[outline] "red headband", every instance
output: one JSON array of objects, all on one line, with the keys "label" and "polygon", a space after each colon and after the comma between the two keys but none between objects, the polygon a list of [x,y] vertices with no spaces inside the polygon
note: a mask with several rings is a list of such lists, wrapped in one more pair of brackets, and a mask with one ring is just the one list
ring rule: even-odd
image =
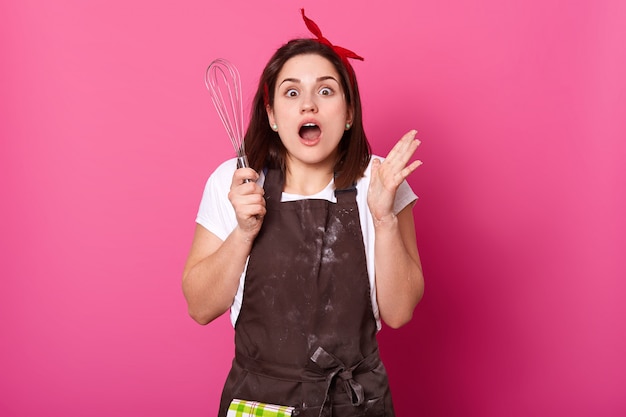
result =
[{"label": "red headband", "polygon": [[[363,61],[364,58],[349,50],[340,46],[333,45],[328,39],[323,36],[321,31],[317,24],[312,20],[306,17],[304,9],[302,7],[301,11],[304,22],[311,33],[317,37],[314,40],[331,48],[340,58],[348,72],[350,77],[350,83],[354,86],[355,75],[354,70],[348,60],[349,58]],[[269,104],[269,95],[268,86],[264,84],[264,102],[266,106]]]},{"label": "red headband", "polygon": [[[351,77],[354,77],[354,71],[347,58],[354,59],[363,61],[364,58],[349,50],[340,46],[333,45],[328,39],[323,36],[321,31],[317,24],[312,20],[306,17],[305,14],[304,8],[302,8],[301,11],[303,19],[307,27],[311,33],[317,37],[317,41],[332,48],[335,53],[340,57],[344,65],[348,70]],[[351,78],[351,84],[353,81]]]}]

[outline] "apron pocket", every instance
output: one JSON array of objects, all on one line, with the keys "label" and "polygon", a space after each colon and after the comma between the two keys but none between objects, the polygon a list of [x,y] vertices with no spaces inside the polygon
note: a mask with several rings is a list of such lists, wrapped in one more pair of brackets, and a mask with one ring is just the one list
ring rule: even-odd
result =
[{"label": "apron pocket", "polygon": [[[334,404],[332,407],[332,417],[383,417],[385,413],[384,399],[382,397],[366,400],[361,406],[354,406],[350,404]],[[297,417],[319,417],[321,408],[319,405],[318,407],[296,408],[291,416]]]}]

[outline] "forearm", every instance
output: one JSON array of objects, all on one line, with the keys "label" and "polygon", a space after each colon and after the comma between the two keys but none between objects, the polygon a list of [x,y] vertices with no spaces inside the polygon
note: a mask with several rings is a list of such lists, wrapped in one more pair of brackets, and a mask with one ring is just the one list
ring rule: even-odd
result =
[{"label": "forearm", "polygon": [[[404,237],[402,227],[413,227],[411,208],[407,208],[397,216],[392,216],[382,221],[375,221],[376,232],[375,243],[375,264],[377,300],[381,317],[385,323],[394,328],[400,327],[410,321],[415,307],[423,295],[424,284],[421,266],[416,246],[407,249],[407,243],[414,245],[414,230],[406,231]],[[411,215],[411,219],[406,218]]]},{"label": "forearm", "polygon": [[253,242],[236,228],[219,247],[216,251],[189,267],[185,272],[183,278],[183,292],[187,301],[190,316],[200,324],[206,324],[220,316],[230,308],[237,291],[241,275],[244,269]]}]

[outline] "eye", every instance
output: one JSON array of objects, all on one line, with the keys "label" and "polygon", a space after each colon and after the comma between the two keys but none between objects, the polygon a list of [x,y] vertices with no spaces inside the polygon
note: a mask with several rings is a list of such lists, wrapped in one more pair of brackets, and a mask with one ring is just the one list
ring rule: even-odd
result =
[{"label": "eye", "polygon": [[323,87],[319,92],[319,94],[323,95],[328,96],[333,94],[333,90],[331,88],[327,87]]},{"label": "eye", "polygon": [[285,94],[288,97],[297,97],[299,94],[297,90],[292,88],[291,88],[287,90]]}]

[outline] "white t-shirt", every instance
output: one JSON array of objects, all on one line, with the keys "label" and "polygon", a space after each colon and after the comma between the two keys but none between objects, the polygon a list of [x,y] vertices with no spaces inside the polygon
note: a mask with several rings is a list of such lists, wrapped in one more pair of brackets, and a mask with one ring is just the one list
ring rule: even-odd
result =
[{"label": "white t-shirt", "polygon": [[[196,222],[224,241],[237,225],[235,213],[228,197],[233,174],[236,168],[236,157],[222,163],[211,175],[206,184],[197,216]],[[379,330],[381,326],[379,312],[376,297],[374,258],[374,251],[375,231],[372,217],[367,204],[367,195],[370,179],[371,161],[362,178],[357,181],[357,201],[364,244],[371,292],[372,305]],[[393,211],[395,215],[408,205],[415,201],[417,197],[405,180],[397,190]],[[283,193],[281,201],[293,201],[303,199],[324,199],[336,203],[334,192],[334,181],[332,181],[321,191],[315,195],[305,196]],[[242,305],[247,262],[241,277],[237,293],[231,306],[230,315],[231,321],[234,327]],[[265,177],[262,172],[256,183],[263,186]],[[384,159],[373,155],[372,160],[375,158]]]}]

